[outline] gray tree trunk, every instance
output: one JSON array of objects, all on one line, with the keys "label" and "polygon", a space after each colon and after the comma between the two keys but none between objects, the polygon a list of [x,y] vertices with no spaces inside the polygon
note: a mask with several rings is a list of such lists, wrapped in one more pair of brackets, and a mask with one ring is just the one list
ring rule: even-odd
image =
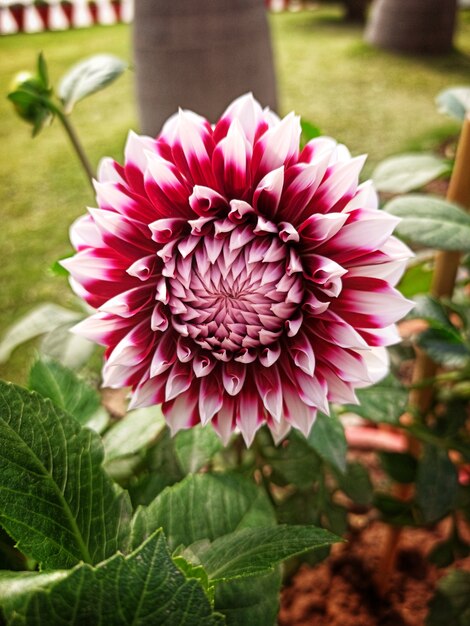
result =
[{"label": "gray tree trunk", "polygon": [[343,0],[345,3],[346,12],[345,17],[348,22],[365,23],[366,19],[367,11],[370,0]]},{"label": "gray tree trunk", "polygon": [[214,122],[233,99],[251,90],[263,106],[277,107],[274,68],[267,19],[263,0],[136,0],[133,40],[138,105],[142,133],[156,135],[166,119],[180,107],[191,109]]},{"label": "gray tree trunk", "polygon": [[457,9],[457,0],[377,0],[372,8],[365,35],[366,40],[370,43],[379,47],[399,52],[419,54],[440,54],[452,51]]}]

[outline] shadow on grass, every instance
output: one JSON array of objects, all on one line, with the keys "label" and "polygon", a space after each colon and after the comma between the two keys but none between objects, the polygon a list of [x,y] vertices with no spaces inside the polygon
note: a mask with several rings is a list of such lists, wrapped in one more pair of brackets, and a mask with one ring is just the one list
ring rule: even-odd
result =
[{"label": "shadow on grass", "polygon": [[329,31],[337,33],[342,31],[357,35],[363,30],[364,25],[359,23],[347,20],[344,11],[327,11],[324,7],[309,11],[303,11],[300,13],[284,13],[278,16],[277,19],[283,19],[286,23],[286,30],[290,30],[294,32],[308,32]]}]

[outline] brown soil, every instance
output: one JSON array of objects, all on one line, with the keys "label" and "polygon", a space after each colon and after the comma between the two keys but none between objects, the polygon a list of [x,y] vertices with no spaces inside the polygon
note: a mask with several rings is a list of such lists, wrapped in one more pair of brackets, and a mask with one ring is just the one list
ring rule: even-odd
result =
[{"label": "brown soil", "polygon": [[[423,529],[405,528],[401,535],[397,552],[396,567],[388,582],[388,590],[382,595],[378,593],[374,578],[386,540],[387,528],[382,522],[370,522],[363,530],[351,533],[346,544],[337,545],[328,559],[312,569],[303,565],[282,593],[279,626],[424,626],[427,610],[427,604],[433,595],[437,581],[448,570],[438,568],[428,562],[426,555],[438,541],[445,539],[447,535],[447,524],[443,523],[435,529]],[[456,565],[463,568],[470,568],[470,558],[460,560]]]}]

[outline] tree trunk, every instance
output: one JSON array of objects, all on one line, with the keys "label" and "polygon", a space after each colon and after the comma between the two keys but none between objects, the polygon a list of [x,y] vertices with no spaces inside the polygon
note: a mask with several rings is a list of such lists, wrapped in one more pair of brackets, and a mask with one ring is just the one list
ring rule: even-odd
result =
[{"label": "tree trunk", "polygon": [[276,109],[275,78],[267,19],[263,0],[136,0],[133,39],[138,104],[142,132],[152,135],[158,134],[164,121],[180,107],[191,109],[214,122],[233,99],[251,90],[261,104]]},{"label": "tree trunk", "polygon": [[367,9],[370,2],[370,0],[344,0],[345,4],[346,11],[345,18],[348,22],[353,22],[363,24],[366,20]]},{"label": "tree trunk", "polygon": [[377,0],[372,8],[370,18],[366,30],[365,37],[368,42],[379,47],[399,52],[421,54],[443,54],[452,50],[457,10],[457,0]]}]

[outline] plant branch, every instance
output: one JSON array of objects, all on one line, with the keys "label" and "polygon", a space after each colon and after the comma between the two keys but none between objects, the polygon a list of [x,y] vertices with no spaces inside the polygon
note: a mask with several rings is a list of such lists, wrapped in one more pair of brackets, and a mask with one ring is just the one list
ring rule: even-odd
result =
[{"label": "plant branch", "polygon": [[[470,118],[468,114],[464,121],[457,151],[455,163],[446,198],[470,210],[470,178],[468,174],[470,167]],[[412,387],[409,398],[410,410],[411,414],[425,417],[431,406],[435,388],[431,385],[423,386],[424,381],[435,378],[439,366],[423,351],[416,347],[417,354],[412,379]],[[461,256],[459,252],[442,251],[437,253],[431,289],[431,293],[435,298],[452,297]],[[380,593],[385,594],[387,590],[395,564],[397,549],[402,531],[401,527],[388,527],[388,531],[376,581]],[[411,454],[418,457],[420,450],[420,442],[408,432],[408,449]],[[409,498],[411,494],[410,485],[397,485],[394,495],[399,498],[405,500]]]},{"label": "plant branch", "polygon": [[76,132],[67,115],[57,108],[56,107],[55,111],[65,130],[80,161],[85,172],[92,189],[94,189],[93,183],[94,173],[90,163],[79,140]]}]

